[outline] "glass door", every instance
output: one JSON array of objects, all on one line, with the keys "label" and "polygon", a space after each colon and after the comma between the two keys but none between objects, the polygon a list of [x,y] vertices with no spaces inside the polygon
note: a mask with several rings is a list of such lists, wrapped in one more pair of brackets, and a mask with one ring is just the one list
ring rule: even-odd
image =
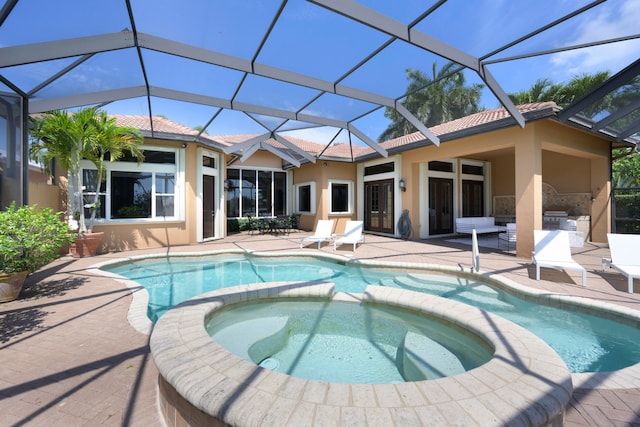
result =
[{"label": "glass door", "polygon": [[392,234],[394,233],[394,183],[393,179],[365,182],[365,220],[364,229],[369,231]]},{"label": "glass door", "polygon": [[429,177],[429,235],[448,234],[453,233],[453,179]]},{"label": "glass door", "polygon": [[215,176],[207,175],[202,175],[202,186],[203,190],[202,197],[202,235],[203,239],[207,239],[215,237]]}]

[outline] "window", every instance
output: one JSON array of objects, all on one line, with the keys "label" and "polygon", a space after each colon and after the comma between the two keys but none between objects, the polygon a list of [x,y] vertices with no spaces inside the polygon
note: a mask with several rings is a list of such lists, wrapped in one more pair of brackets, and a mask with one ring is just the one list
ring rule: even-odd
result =
[{"label": "window", "polygon": [[227,202],[227,218],[252,216],[269,217],[281,215],[286,215],[286,172],[249,169],[227,169],[227,190],[226,194]]},{"label": "window", "polygon": [[483,176],[484,174],[484,170],[483,166],[480,165],[476,165],[462,164],[461,169],[462,173],[465,174]]},{"label": "window", "polygon": [[296,198],[296,213],[304,213],[311,214],[315,213],[315,183],[311,182],[309,183],[302,183],[295,186]]},{"label": "window", "polygon": [[[118,161],[105,163],[106,174],[98,192],[98,201],[96,217],[107,220],[124,219],[157,219],[178,218],[176,201],[178,196],[177,185],[178,168],[176,158],[176,151],[172,149],[143,149],[145,160],[140,164],[133,158],[126,157]],[[85,206],[93,204],[96,194],[96,169],[89,161],[82,161],[83,191]],[[86,208],[85,215],[91,215],[90,209]]]},{"label": "window", "polygon": [[368,166],[364,168],[364,176],[368,176],[386,173],[394,172],[395,166],[394,162],[385,163],[376,165]]},{"label": "window", "polygon": [[352,212],[352,181],[329,181],[330,207],[330,213],[337,214],[348,213]]},{"label": "window", "polygon": [[428,164],[428,168],[430,171],[447,172],[453,172],[453,163],[449,162],[439,161],[430,161]]}]

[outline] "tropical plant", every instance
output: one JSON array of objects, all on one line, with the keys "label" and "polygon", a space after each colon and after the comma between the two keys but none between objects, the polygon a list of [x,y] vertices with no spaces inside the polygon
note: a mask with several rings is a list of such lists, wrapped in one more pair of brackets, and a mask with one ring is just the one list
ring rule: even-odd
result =
[{"label": "tropical plant", "polygon": [[612,166],[613,184],[614,188],[640,187],[640,154],[634,149],[619,149],[613,151],[613,162]]},{"label": "tropical plant", "polygon": [[129,154],[137,159],[139,163],[145,158],[140,146],[143,142],[143,137],[139,130],[132,127],[122,126],[118,126],[114,117],[109,117],[105,111],[96,111],[95,117],[93,123],[96,131],[95,142],[90,145],[87,153],[82,154],[93,162],[96,167],[96,175],[93,188],[94,192],[94,197],[93,202],[89,204],[91,215],[87,226],[89,233],[92,229],[93,225],[99,205],[99,193],[102,182],[105,180],[105,161],[116,161]]},{"label": "tropical plant", "polygon": [[[517,105],[539,102],[554,101],[558,106],[563,107],[578,99],[608,79],[611,74],[607,71],[603,71],[592,74],[581,74],[573,77],[568,83],[564,84],[555,83],[550,78],[542,78],[537,80],[529,89],[514,93],[508,94],[513,103]],[[601,108],[605,107],[604,103]]]},{"label": "tropical plant", "polygon": [[[406,91],[407,95],[403,103],[404,107],[423,123],[429,127],[482,111],[478,104],[484,84],[476,84],[467,87],[464,74],[457,69],[458,65],[450,61],[439,70],[435,61],[432,66],[432,73],[430,77],[420,70],[410,69],[406,71],[409,84]],[[393,108],[387,107],[384,114],[392,122],[378,139],[382,141],[405,135],[415,130],[411,124]]]},{"label": "tropical plant", "polygon": [[38,208],[34,206],[23,206],[17,209],[14,201],[10,206],[0,213],[0,261],[0,272],[11,273],[25,271],[32,272],[59,257],[61,248],[73,241],[74,237],[70,232],[68,224],[61,220],[60,215],[55,213],[49,208]]},{"label": "tropical plant", "polygon": [[[77,213],[80,233],[92,231],[93,223],[99,203],[99,190],[104,179],[105,169],[105,161],[114,161],[129,153],[141,161],[143,156],[139,146],[143,141],[142,134],[135,128],[116,125],[115,119],[108,117],[107,113],[90,106],[73,113],[55,111],[32,117],[30,154],[33,159],[39,161],[47,173],[51,174],[53,162],[58,161],[69,173],[70,190],[69,217],[73,219]],[[95,166],[94,182],[89,185],[94,191],[93,203],[84,204],[82,170],[80,162],[83,158],[91,161]],[[85,207],[91,210],[91,217],[87,227],[85,219]],[[86,178],[92,177],[90,172]]]}]

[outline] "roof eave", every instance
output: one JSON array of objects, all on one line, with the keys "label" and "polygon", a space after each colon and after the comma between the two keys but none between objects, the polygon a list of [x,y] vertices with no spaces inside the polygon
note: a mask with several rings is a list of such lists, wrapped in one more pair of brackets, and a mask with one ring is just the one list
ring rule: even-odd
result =
[{"label": "roof eave", "polygon": [[[447,142],[501,129],[520,125],[510,116],[504,118],[474,126],[439,135],[440,142]],[[526,122],[531,122],[547,118],[555,118],[560,110],[556,105],[534,110],[523,113]],[[388,149],[389,154],[396,154],[434,144],[425,138],[417,141]],[[373,153],[368,153],[353,159],[356,161],[363,161],[370,160],[380,157]]]}]

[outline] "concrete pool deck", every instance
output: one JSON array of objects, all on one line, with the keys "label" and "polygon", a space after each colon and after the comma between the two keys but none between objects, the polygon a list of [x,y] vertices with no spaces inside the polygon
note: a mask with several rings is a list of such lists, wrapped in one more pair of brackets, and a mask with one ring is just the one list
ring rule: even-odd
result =
[{"label": "concrete pool deck", "polygon": [[[99,262],[152,253],[169,253],[237,249],[260,251],[299,251],[300,238],[310,233],[295,232],[284,236],[236,234],[222,240],[197,245],[108,254],[86,259],[61,258],[28,278],[20,299],[0,305],[0,407],[3,425],[52,426],[81,426],[85,425],[142,426],[162,425],[157,404],[157,372],[149,353],[148,336],[137,332],[126,319],[134,291],[117,281],[95,275],[88,268]],[[480,270],[494,272],[523,285],[542,290],[577,296],[640,310],[640,286],[635,281],[635,294],[627,294],[625,277],[613,271],[601,272],[601,258],[610,255],[606,245],[587,244],[582,248],[574,249],[574,258],[587,268],[587,288],[581,288],[579,273],[543,269],[541,282],[535,281],[535,270],[528,259],[519,259],[508,253],[480,247]],[[597,388],[577,388],[566,410],[565,426],[619,426],[640,425],[640,388],[601,389]],[[349,247],[338,248],[337,254],[351,257],[406,262],[424,262],[470,269],[472,252],[467,245],[437,240],[413,242],[366,234],[366,241],[353,255]],[[333,245],[322,245],[321,252],[333,253]],[[315,253],[318,246],[310,246],[304,250]]]}]

